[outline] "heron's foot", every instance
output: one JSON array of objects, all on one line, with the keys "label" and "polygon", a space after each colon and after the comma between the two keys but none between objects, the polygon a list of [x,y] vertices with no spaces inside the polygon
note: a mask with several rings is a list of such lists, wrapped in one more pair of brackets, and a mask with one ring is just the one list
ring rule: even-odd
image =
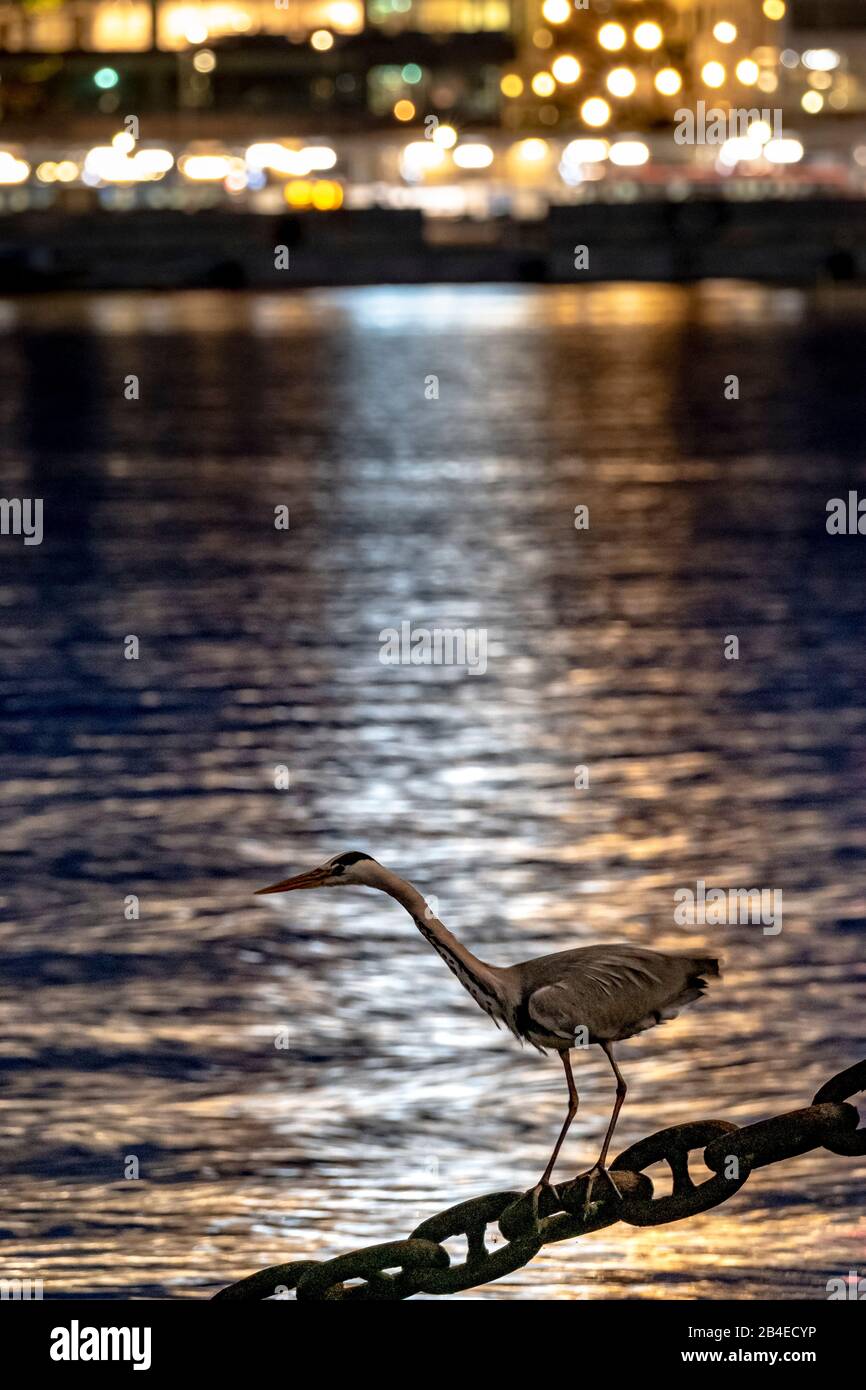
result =
[{"label": "heron's foot", "polygon": [[[543,1178],[532,1188],[526,1192],[525,1197],[530,1201],[533,1218],[537,1223],[540,1215],[545,1216],[549,1214],[546,1210],[540,1212],[540,1204],[543,1196],[549,1193],[553,1200],[553,1204],[560,1205],[558,1189],[548,1180]],[[544,1203],[545,1207],[550,1205],[549,1201]]]},{"label": "heron's foot", "polygon": [[590,1206],[592,1202],[592,1195],[595,1184],[601,1179],[606,1180],[616,1200],[623,1201],[623,1197],[610,1170],[604,1165],[598,1163],[582,1175],[588,1180],[584,1199],[583,1210],[584,1218],[588,1215]]}]

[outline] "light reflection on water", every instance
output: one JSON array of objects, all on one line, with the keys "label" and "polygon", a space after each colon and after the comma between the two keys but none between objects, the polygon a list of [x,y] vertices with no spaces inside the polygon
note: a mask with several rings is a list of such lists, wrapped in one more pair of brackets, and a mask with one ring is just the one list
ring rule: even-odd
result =
[{"label": "light reflection on water", "polygon": [[[864,1054],[862,937],[866,918],[866,734],[862,541],[825,535],[825,501],[860,483],[860,380],[866,308],[860,299],[731,286],[370,290],[274,295],[109,296],[5,303],[0,320],[0,417],[5,494],[45,497],[46,542],[3,552],[2,850],[6,867],[2,932],[4,1274],[44,1278],[46,1294],[200,1296],[262,1265],[402,1236],[433,1210],[486,1190],[531,1184],[542,1167],[564,1111],[560,1068],[495,1031],[394,904],[361,890],[256,901],[252,889],[343,848],[365,848],[438,896],[441,916],[482,955],[502,963],[599,939],[722,950],[726,977],[699,1008],[621,1048],[630,1091],[617,1147],[665,1125],[706,1116],[746,1122],[806,1103],[824,1079]],[[530,1268],[466,1297],[824,1297],[826,1277],[864,1265],[863,1164],[818,1152],[758,1173],[727,1205],[682,1224],[648,1231],[619,1227],[543,1251]],[[488,674],[380,665],[378,633],[401,622],[488,629]],[[675,927],[672,893],[697,881],[784,891],[785,929]],[[581,1104],[560,1175],[594,1158],[613,1096],[601,1054],[578,1063]],[[141,403],[123,400],[126,374],[141,376]],[[721,659],[725,634],[740,636],[740,662]],[[274,506],[291,506],[291,532],[274,531]],[[590,506],[590,531],[573,530],[576,504]],[[139,1157],[142,1181],[123,1180],[126,1155]],[[740,402],[723,397],[727,373],[740,375]],[[128,893],[141,898],[140,921],[123,920]],[[573,767],[586,763],[592,786],[576,793]],[[128,633],[142,643],[137,663],[121,656]],[[290,768],[290,790],[274,790],[275,766]],[[440,376],[440,400],[424,400],[427,375]]]}]

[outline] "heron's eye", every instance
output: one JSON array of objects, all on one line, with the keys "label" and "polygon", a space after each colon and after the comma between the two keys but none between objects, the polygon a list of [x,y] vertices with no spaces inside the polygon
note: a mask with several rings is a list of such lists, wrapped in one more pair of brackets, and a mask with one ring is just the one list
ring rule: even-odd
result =
[{"label": "heron's eye", "polygon": [[335,863],[330,870],[333,875],[342,875],[345,871],[346,865],[342,863]]}]

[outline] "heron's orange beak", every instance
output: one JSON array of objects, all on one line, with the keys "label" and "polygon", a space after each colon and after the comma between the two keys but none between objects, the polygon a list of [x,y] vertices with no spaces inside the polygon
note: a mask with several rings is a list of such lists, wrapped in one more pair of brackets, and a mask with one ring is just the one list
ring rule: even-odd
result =
[{"label": "heron's orange beak", "polygon": [[322,886],[327,874],[322,867],[296,875],[273,885],[256,890],[256,895],[287,892],[299,889],[310,889]]}]

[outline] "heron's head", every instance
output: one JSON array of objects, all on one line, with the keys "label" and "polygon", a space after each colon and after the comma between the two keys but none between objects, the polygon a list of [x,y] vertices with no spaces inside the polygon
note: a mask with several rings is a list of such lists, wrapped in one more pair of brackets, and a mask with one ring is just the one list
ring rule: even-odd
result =
[{"label": "heron's head", "polygon": [[317,868],[301,873],[256,891],[260,894],[281,893],[295,890],[359,885],[375,887],[379,886],[378,872],[382,868],[372,857],[362,852],[348,851],[335,856]]}]

